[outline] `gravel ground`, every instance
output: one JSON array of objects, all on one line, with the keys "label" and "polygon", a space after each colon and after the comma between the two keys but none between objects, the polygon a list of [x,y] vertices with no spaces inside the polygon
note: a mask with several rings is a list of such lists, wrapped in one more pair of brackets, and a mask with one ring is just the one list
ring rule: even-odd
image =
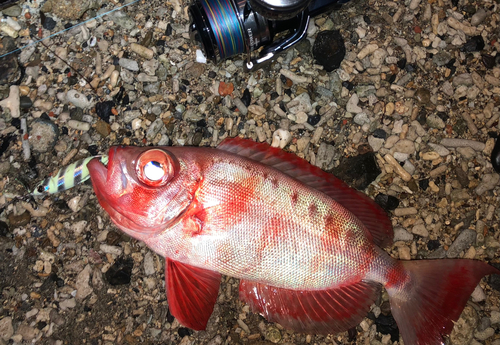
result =
[{"label": "gravel ground", "polygon": [[[218,300],[206,331],[194,332],[183,327],[169,314],[164,289],[164,261],[142,244],[119,232],[99,205],[88,182],[65,192],[26,202],[17,200],[49,174],[78,159],[105,152],[111,144],[216,146],[223,138],[238,136],[274,143],[339,176],[383,204],[390,212],[395,231],[394,245],[388,250],[394,258],[409,259],[466,257],[499,265],[499,178],[490,159],[499,130],[500,80],[499,8],[497,1],[431,0],[391,1],[355,0],[338,11],[316,17],[308,31],[308,39],[265,68],[246,75],[242,69],[242,57],[216,65],[195,63],[195,47],[189,40],[185,3],[152,1],[140,2],[0,59],[0,128],[2,141],[0,167],[0,220],[0,344],[237,344],[352,344],[402,344],[388,308],[387,295],[383,293],[365,320],[356,328],[338,335],[314,336],[289,332],[251,312],[237,298],[238,280],[224,277]],[[27,2],[3,11],[0,48],[4,53],[108,11],[114,6],[96,1],[69,2],[69,9],[54,2]],[[500,277],[488,277],[478,285],[448,341],[454,344],[500,344]],[[311,47],[318,32],[338,29],[345,42],[346,56],[339,69],[328,72],[315,62]]]}]

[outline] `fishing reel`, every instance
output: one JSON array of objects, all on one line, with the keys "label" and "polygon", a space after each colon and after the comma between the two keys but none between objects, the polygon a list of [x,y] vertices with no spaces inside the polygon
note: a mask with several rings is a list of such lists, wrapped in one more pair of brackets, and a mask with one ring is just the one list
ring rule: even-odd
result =
[{"label": "fishing reel", "polygon": [[[279,53],[286,50],[296,44],[306,36],[310,18],[338,7],[349,0],[194,0],[189,9],[192,22],[190,28],[191,37],[201,45],[206,57],[216,63],[223,60],[243,53],[247,53],[246,69],[250,71],[264,63],[270,61]],[[263,47],[256,58],[251,58],[251,53]],[[275,41],[275,36],[286,31],[289,32]]]}]

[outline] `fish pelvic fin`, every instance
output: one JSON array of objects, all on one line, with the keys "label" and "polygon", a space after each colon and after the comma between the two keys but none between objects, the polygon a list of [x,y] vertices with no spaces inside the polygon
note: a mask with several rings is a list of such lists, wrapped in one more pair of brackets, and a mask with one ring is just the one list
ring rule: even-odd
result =
[{"label": "fish pelvic fin", "polygon": [[284,289],[245,280],[241,280],[239,290],[240,299],[247,303],[252,311],[261,314],[270,321],[278,323],[288,329],[299,332],[321,334],[332,334],[347,330],[359,324],[365,316],[378,295],[380,290],[380,283],[360,281],[335,288],[323,290],[306,291]]},{"label": "fish pelvic fin", "polygon": [[434,260],[401,261],[389,272],[386,287],[389,297],[392,313],[396,321],[405,344],[420,345],[440,345],[444,343],[444,339],[452,330],[455,322],[460,316],[471,294],[483,276],[491,274],[500,274],[500,271],[484,262],[464,259]]}]

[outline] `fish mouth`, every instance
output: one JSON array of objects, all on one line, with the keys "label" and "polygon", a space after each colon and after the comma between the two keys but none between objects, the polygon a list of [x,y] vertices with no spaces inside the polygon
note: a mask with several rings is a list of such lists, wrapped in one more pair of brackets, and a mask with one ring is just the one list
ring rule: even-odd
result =
[{"label": "fish mouth", "polygon": [[119,228],[133,237],[138,239],[142,239],[149,234],[155,233],[165,228],[163,224],[152,226],[146,226],[137,222],[133,219],[140,219],[140,216],[134,213],[132,209],[124,209],[120,204],[118,198],[110,193],[111,179],[113,171],[116,169],[115,165],[118,164],[121,171],[121,182],[123,190],[127,181],[125,172],[123,171],[124,167],[120,164],[121,160],[118,153],[120,147],[115,146],[110,148],[108,155],[108,165],[103,164],[99,158],[92,159],[87,165],[95,194],[100,204],[109,215],[111,219]]}]

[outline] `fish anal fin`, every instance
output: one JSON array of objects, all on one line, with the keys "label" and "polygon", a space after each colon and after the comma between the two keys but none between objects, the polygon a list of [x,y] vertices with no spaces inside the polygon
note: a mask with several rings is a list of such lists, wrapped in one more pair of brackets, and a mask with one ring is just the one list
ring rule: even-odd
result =
[{"label": "fish anal fin", "polygon": [[335,333],[347,330],[358,324],[366,315],[371,305],[377,297],[380,285],[375,283],[360,281],[356,283],[332,289],[308,291],[303,291],[283,289],[248,281],[240,280],[239,297],[250,306],[251,310],[261,314],[270,321],[279,323],[284,327],[299,332],[325,334]]},{"label": "fish anal fin", "polygon": [[167,298],[171,314],[183,325],[195,330],[204,330],[212,312],[217,299],[221,277],[220,273],[195,267],[166,258],[165,277],[166,282]]},{"label": "fish anal fin", "polygon": [[295,155],[284,151],[278,148],[271,147],[266,143],[257,143],[252,140],[237,138],[228,138],[219,144],[218,149],[233,153],[254,160],[278,170],[327,195],[354,214],[365,226],[368,230],[369,234],[376,245],[382,248],[389,246],[391,244],[394,235],[391,222],[385,211],[382,208],[366,195],[350,187],[340,179],[331,174],[326,172]]}]

